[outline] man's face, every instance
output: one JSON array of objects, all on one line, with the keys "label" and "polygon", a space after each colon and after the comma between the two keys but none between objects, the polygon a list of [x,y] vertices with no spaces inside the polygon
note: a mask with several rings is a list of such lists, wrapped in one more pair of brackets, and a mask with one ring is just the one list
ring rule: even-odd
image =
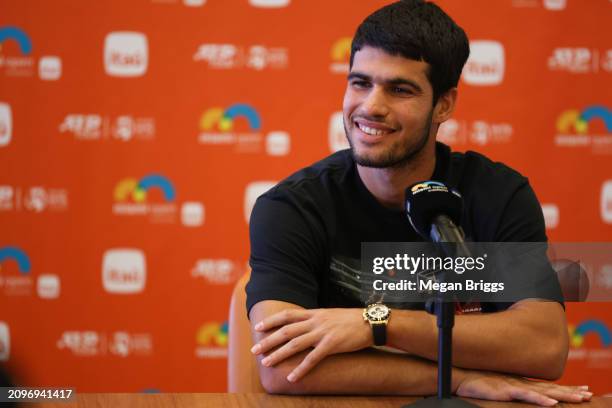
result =
[{"label": "man's face", "polygon": [[343,115],[345,131],[356,162],[363,166],[380,168],[397,167],[407,163],[421,152],[429,139],[433,110],[432,105],[433,91],[426,75],[428,63],[407,59],[401,56],[393,56],[378,48],[366,46],[355,53],[344,98]]}]

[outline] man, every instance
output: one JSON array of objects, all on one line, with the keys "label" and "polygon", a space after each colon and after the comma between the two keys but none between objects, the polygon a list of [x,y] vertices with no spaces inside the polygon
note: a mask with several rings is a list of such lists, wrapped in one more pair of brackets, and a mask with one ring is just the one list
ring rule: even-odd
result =
[{"label": "man", "polygon": [[[343,105],[345,130],[351,149],[337,153],[289,177],[259,198],[251,215],[251,279],[247,287],[247,305],[255,342],[252,352],[259,356],[262,385],[270,393],[397,394],[429,395],[436,392],[437,331],[434,317],[421,310],[393,310],[382,333],[363,320],[363,305],[356,288],[364,274],[359,265],[361,242],[422,241],[403,214],[405,188],[416,182],[430,179],[442,181],[458,189],[466,200],[462,226],[469,241],[546,241],[542,214],[536,198],[526,179],[511,169],[475,153],[451,153],[448,147],[434,141],[439,125],[450,117],[456,104],[458,80],[470,50],[465,33],[436,5],[419,0],[392,3],[369,16],[358,28],[352,43],[350,71]],[[562,374],[568,350],[568,337],[563,307],[560,302],[525,299],[515,303],[483,305],[483,313],[457,315],[453,337],[453,393],[463,396],[502,400],[518,399],[551,406],[560,401],[580,402],[591,397],[584,387],[564,387],[545,382],[528,381],[521,377],[556,379]],[[380,343],[405,352],[401,355],[371,348]]]}]

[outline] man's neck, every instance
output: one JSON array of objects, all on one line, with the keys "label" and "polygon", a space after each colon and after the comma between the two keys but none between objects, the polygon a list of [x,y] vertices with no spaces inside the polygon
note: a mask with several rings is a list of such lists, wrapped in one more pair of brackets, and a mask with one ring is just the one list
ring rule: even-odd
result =
[{"label": "man's neck", "polygon": [[374,168],[357,165],[358,174],[366,187],[379,203],[388,208],[403,209],[405,197],[405,189],[409,186],[417,182],[431,179],[434,172],[436,162],[435,145],[432,143],[425,147],[421,153],[403,166],[396,168]]}]

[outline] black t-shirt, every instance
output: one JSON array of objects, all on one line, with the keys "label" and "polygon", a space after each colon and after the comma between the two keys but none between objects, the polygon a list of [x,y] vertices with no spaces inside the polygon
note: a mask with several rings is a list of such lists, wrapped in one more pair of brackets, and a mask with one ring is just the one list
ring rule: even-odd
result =
[{"label": "black t-shirt", "polygon": [[[343,150],[295,173],[258,198],[252,212],[250,223],[251,254],[250,261],[252,272],[247,288],[247,313],[256,302],[264,300],[276,300],[288,302],[307,308],[334,307],[364,307],[358,292],[362,242],[410,242],[423,240],[413,229],[403,211],[383,207],[362,183],[350,150]],[[431,179],[443,182],[459,191],[464,198],[464,212],[461,225],[468,241],[479,242],[543,242],[547,241],[541,208],[526,178],[504,164],[492,161],[480,154],[471,151],[466,153],[451,152],[449,147],[438,142],[436,146],[436,165]],[[509,303],[483,305],[483,311],[493,311],[508,308]]]}]

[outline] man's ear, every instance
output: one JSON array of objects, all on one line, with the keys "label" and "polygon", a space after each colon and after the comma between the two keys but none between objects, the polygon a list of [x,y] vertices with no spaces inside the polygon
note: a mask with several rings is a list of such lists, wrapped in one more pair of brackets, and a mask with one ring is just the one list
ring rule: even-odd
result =
[{"label": "man's ear", "polygon": [[454,110],[457,97],[457,88],[455,87],[449,90],[438,98],[438,100],[435,106],[432,118],[432,122],[439,124],[447,120],[451,117]]}]

